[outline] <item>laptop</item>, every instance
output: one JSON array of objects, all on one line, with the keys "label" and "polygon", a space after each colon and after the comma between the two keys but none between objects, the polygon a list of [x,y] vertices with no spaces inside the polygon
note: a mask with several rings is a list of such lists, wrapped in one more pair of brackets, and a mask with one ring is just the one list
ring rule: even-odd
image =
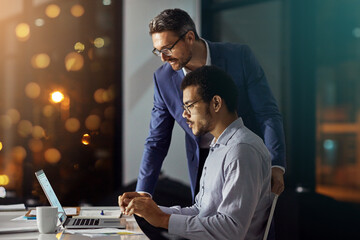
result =
[{"label": "laptop", "polygon": [[80,229],[103,228],[117,228],[124,229],[125,225],[120,223],[120,216],[117,218],[95,219],[97,218],[72,218],[67,216],[54,191],[43,170],[38,170],[35,174],[47,198],[51,205],[58,208],[58,216],[61,223],[64,228],[69,229]]}]

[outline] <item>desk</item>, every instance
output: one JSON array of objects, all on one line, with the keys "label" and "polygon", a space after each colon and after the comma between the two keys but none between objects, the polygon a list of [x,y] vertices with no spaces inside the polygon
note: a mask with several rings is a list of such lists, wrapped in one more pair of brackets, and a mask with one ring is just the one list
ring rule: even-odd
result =
[{"label": "desk", "polygon": [[[38,232],[27,232],[25,233],[14,233],[0,234],[0,240],[13,240],[56,240],[56,234],[41,234]],[[78,234],[74,235],[65,233],[60,240],[83,240],[88,239],[99,240],[104,239],[108,240],[112,239],[121,240],[146,240],[148,239],[144,234],[140,235],[127,235],[109,236],[97,238],[92,238]],[[3,223],[9,224],[10,220],[23,215],[27,212],[25,211],[11,211],[7,212],[0,212],[0,228],[5,224]],[[126,230],[140,232],[142,232],[137,223],[133,217],[125,217],[121,220],[126,222]],[[83,207],[82,210],[94,210],[98,209],[111,210],[118,209],[118,207]],[[16,222],[14,222],[14,226],[16,226]],[[37,220],[31,220],[36,221]]]}]

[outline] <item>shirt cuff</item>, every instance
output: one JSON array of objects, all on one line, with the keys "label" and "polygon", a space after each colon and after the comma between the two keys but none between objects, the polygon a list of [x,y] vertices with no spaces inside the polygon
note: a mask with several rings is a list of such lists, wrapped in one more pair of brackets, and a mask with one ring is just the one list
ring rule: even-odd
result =
[{"label": "shirt cuff", "polygon": [[137,193],[144,193],[149,195],[150,197],[151,199],[152,197],[153,196],[149,193],[144,191],[137,191]]},{"label": "shirt cuff", "polygon": [[178,214],[171,214],[170,217],[168,227],[168,231],[171,235],[172,234],[183,236],[186,232],[186,221],[189,216],[186,216]]},{"label": "shirt cuff", "polygon": [[285,175],[285,168],[281,166],[277,165],[275,165],[270,168],[280,168],[283,172]]}]

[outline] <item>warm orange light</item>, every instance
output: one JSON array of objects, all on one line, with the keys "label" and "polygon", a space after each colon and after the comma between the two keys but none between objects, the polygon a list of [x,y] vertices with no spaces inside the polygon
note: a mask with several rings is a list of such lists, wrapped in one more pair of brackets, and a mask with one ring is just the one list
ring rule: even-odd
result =
[{"label": "warm orange light", "polygon": [[33,138],[36,139],[40,139],[44,137],[45,137],[45,130],[40,126],[33,126],[32,133]]},{"label": "warm orange light", "polygon": [[27,154],[27,153],[24,147],[20,146],[16,146],[11,149],[11,156],[13,161],[14,159],[14,162],[18,163],[22,163],[25,158]]},{"label": "warm orange light", "polygon": [[31,60],[31,65],[32,63],[33,68],[40,69],[44,69],[48,67],[50,63],[50,57],[45,53],[41,53],[33,56]]},{"label": "warm orange light", "polygon": [[55,110],[53,106],[51,105],[48,105],[44,106],[43,110],[43,114],[44,116],[49,118],[54,114]]},{"label": "warm orange light", "polygon": [[3,146],[2,142],[0,140],[0,152],[2,150]]},{"label": "warm orange light", "polygon": [[64,94],[59,91],[55,91],[51,93],[50,96],[51,101],[55,103],[59,103],[63,101],[64,99]]},{"label": "warm orange light", "polygon": [[32,152],[38,152],[42,151],[43,147],[43,142],[41,140],[37,139],[30,139],[28,145],[29,147]]},{"label": "warm orange light", "polygon": [[5,186],[9,184],[10,180],[9,182],[9,177],[6,175],[0,175],[0,185],[1,185]]},{"label": "warm orange light", "polygon": [[45,14],[50,18],[55,18],[59,16],[61,11],[60,7],[58,5],[54,4],[51,4],[47,6],[45,10]]},{"label": "warm orange light", "polygon": [[47,149],[44,154],[45,160],[50,163],[54,164],[60,161],[61,157],[61,153],[59,152],[60,151],[54,148],[49,148],[51,149]]},{"label": "warm orange light", "polygon": [[25,41],[29,39],[30,35],[30,26],[26,23],[20,23],[16,26],[15,31],[16,35],[19,40],[21,41]]},{"label": "warm orange light", "polygon": [[7,129],[11,128],[12,123],[12,119],[7,115],[1,115],[0,118],[0,128]]},{"label": "warm orange light", "polygon": [[101,121],[100,117],[97,115],[90,115],[86,118],[85,123],[85,125],[87,129],[91,130],[95,130],[99,129]]},{"label": "warm orange light", "polygon": [[89,134],[84,134],[82,137],[82,144],[87,145],[89,145],[91,141],[91,138]]},{"label": "warm orange light", "polygon": [[99,37],[98,39],[97,37],[94,41],[94,46],[97,48],[102,48],[105,44],[105,43],[104,39]]},{"label": "warm orange light", "polygon": [[83,15],[85,11],[82,5],[78,4],[77,4],[73,6],[72,5],[70,12],[71,10],[71,14],[75,17],[79,17]]},{"label": "warm orange light", "polygon": [[26,96],[32,99],[35,99],[39,97],[41,92],[41,88],[40,88],[39,84],[32,82],[31,82],[27,84],[25,88],[25,92]]},{"label": "warm orange light", "polygon": [[74,52],[70,52],[72,53],[67,54],[65,58],[65,66],[67,71],[78,71],[82,68],[84,64],[84,60],[83,56],[78,53]]},{"label": "warm orange light", "polygon": [[77,42],[76,44],[75,42],[74,49],[74,50],[78,52],[79,53],[84,51],[85,49],[85,45],[83,43],[79,42]]},{"label": "warm orange light", "polygon": [[79,130],[80,126],[80,121],[76,118],[70,118],[66,120],[65,125],[65,129],[69,132],[73,133]]},{"label": "warm orange light", "polygon": [[27,137],[28,135],[32,133],[32,127],[33,127],[31,122],[27,120],[21,120],[18,125],[18,130],[17,128],[18,134],[22,137]]},{"label": "warm orange light", "polygon": [[20,114],[18,110],[14,109],[9,109],[7,112],[7,116],[9,116],[11,120],[12,124],[15,124],[19,122],[20,118]]}]

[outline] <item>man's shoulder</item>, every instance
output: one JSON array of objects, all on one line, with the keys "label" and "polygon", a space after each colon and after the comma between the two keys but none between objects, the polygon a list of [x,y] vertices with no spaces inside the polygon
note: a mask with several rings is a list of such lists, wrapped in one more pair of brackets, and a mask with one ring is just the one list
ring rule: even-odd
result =
[{"label": "man's shoulder", "polygon": [[213,42],[206,40],[209,45],[210,51],[217,53],[224,53],[222,54],[233,52],[246,52],[250,51],[250,49],[248,45],[244,44],[228,42]]},{"label": "man's shoulder", "polygon": [[159,67],[154,73],[157,78],[164,76],[169,77],[171,75],[176,73],[176,71],[174,71],[169,63],[165,63]]}]

